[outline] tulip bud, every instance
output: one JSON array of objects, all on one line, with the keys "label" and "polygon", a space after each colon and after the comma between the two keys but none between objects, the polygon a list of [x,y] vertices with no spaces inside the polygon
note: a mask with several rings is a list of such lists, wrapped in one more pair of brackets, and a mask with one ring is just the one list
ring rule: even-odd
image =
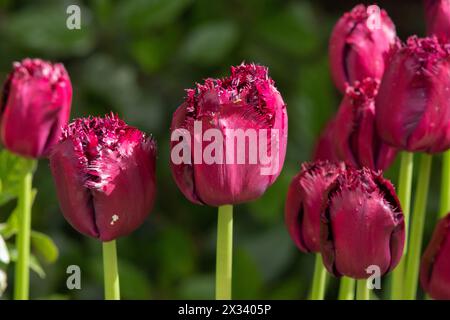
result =
[{"label": "tulip bud", "polygon": [[328,271],[337,276],[346,276],[358,279],[368,278],[370,274],[365,271],[369,266],[375,266],[379,268],[381,275],[385,274],[394,268],[398,263],[402,255],[404,245],[405,231],[403,216],[398,198],[391,183],[383,178],[380,174],[366,168],[359,170],[349,169],[338,177],[328,190],[321,221],[321,251],[324,263]]},{"label": "tulip bud", "polygon": [[400,149],[415,152],[437,153],[449,149],[450,143],[450,46],[438,41],[437,37],[425,38],[418,38],[414,36],[408,39],[407,43],[397,50],[384,74],[376,100],[376,121],[379,134],[384,141]]},{"label": "tulip bud", "polygon": [[112,114],[103,118],[88,118],[76,119],[64,129],[61,140],[53,149],[50,156],[50,165],[55,183],[61,209],[68,222],[78,231],[86,235],[105,241],[109,241],[128,234],[141,225],[153,207],[156,189],[155,178],[156,145],[154,140],[146,136],[137,129],[129,126],[116,116]]},{"label": "tulip bud", "polygon": [[344,163],[333,163],[325,161],[319,161],[319,162],[303,164],[300,173],[294,177],[290,185],[287,196],[285,210],[285,218],[286,224],[292,239],[299,249],[304,252],[320,252],[320,222],[324,197],[328,188],[345,169]]},{"label": "tulip bud", "polygon": [[314,149],[313,156],[314,161],[325,161],[336,162],[341,161],[336,151],[336,146],[335,146],[333,137],[334,133],[334,119],[330,120],[321,133]]},{"label": "tulip bud", "polygon": [[48,155],[50,150],[60,137],[62,127],[67,124],[70,114],[72,91],[71,82],[63,64],[55,64],[37,59],[26,59],[21,62],[14,63],[13,70],[9,75],[4,87],[2,97],[0,101],[1,115],[1,136],[2,142],[7,149],[17,154],[27,157],[36,158]]},{"label": "tulip bud", "polygon": [[352,86],[347,87],[346,93],[340,106],[334,122],[333,142],[339,159],[359,168],[367,167],[373,170],[385,170],[391,165],[395,158],[397,152],[396,149],[382,142],[376,130],[375,119],[375,99],[380,81],[371,78],[367,78],[361,82],[358,81]]},{"label": "tulip bud", "polygon": [[427,34],[431,36],[434,35],[446,42],[450,40],[450,0],[425,0],[425,13],[427,30]]},{"label": "tulip bud", "polygon": [[351,11],[344,14],[339,20],[334,28],[330,39],[329,50],[330,65],[332,76],[336,86],[341,92],[345,92],[346,83],[352,83],[356,81],[361,81],[367,77],[376,78],[381,78],[392,47],[397,42],[395,27],[388,15],[383,9],[376,12],[370,13],[364,5],[361,4],[354,7]]},{"label": "tulip bud", "polygon": [[440,220],[436,226],[431,240],[423,255],[421,263],[420,278],[422,287],[433,299],[450,300],[450,214]]},{"label": "tulip bud", "polygon": [[242,64],[231,68],[231,76],[221,79],[207,79],[204,84],[197,84],[197,88],[188,90],[186,101],[174,112],[171,128],[171,168],[176,183],[185,196],[194,203],[216,206],[246,202],[260,197],[279,175],[285,158],[287,138],[287,116],[286,107],[280,94],[275,87],[273,80],[269,77],[267,67],[251,64]]}]

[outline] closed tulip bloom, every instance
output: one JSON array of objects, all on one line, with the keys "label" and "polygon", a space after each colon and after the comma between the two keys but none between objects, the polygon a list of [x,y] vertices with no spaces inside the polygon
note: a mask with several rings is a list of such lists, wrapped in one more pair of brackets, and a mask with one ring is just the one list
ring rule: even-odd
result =
[{"label": "closed tulip bloom", "polygon": [[67,124],[70,114],[72,91],[71,82],[63,64],[54,64],[38,59],[26,59],[21,62],[14,63],[13,70],[9,75],[5,84],[0,102],[1,114],[1,140],[5,147],[10,151],[25,157],[38,158],[48,155],[53,145],[57,143],[60,136],[62,127]]},{"label": "closed tulip bloom", "polygon": [[427,31],[428,35],[435,35],[443,40],[447,42],[450,40],[450,0],[425,0],[425,12]]},{"label": "closed tulip bloom", "polygon": [[351,84],[356,81],[361,81],[367,77],[377,78],[381,78],[390,55],[391,47],[397,42],[395,26],[387,14],[383,9],[378,12],[369,12],[365,5],[360,4],[355,7],[349,12],[345,13],[339,20],[333,29],[329,45],[329,57],[332,76],[336,86],[341,92],[345,92],[346,84]]},{"label": "closed tulip bloom", "polygon": [[450,143],[450,47],[440,42],[436,37],[426,38],[418,38],[414,36],[408,39],[406,44],[399,48],[392,58],[391,62],[385,73],[380,86],[379,92],[376,98],[376,121],[379,134],[384,141],[400,149],[415,152],[437,153],[449,149]]},{"label": "closed tulip bloom", "polygon": [[435,229],[431,240],[423,255],[421,263],[420,279],[422,287],[432,298],[442,300],[450,300],[450,213],[439,221]]},{"label": "closed tulip bloom", "polygon": [[153,207],[156,189],[155,180],[155,168],[156,146],[155,141],[135,128],[129,126],[113,114],[102,118],[89,117],[75,120],[65,128],[60,142],[54,147],[50,156],[50,164],[62,213],[71,225],[82,234],[105,241],[109,241],[128,234],[141,225]]},{"label": "closed tulip bloom", "polygon": [[[285,104],[273,81],[268,75],[267,67],[251,64],[242,64],[231,68],[231,76],[221,79],[207,79],[204,84],[197,84],[196,89],[187,90],[186,101],[174,112],[171,128],[172,133],[171,144],[172,155],[171,168],[176,184],[185,196],[194,203],[216,206],[246,202],[259,198],[279,175],[284,162],[287,139],[287,114]],[[184,146],[181,152],[180,146]],[[180,155],[181,159],[175,159]]]},{"label": "closed tulip bloom", "polygon": [[318,162],[303,164],[300,173],[293,178],[288,191],[285,207],[285,219],[288,230],[294,242],[299,249],[304,252],[320,252],[320,220],[327,189],[345,169],[344,163],[333,163],[326,161],[318,161]]},{"label": "closed tulip bloom", "polygon": [[405,231],[403,216],[398,198],[391,183],[383,178],[380,174],[366,168],[359,170],[349,169],[338,177],[328,190],[327,202],[324,206],[321,224],[321,251],[324,263],[328,271],[337,276],[346,276],[358,279],[368,278],[370,274],[365,269],[372,265],[379,266],[382,275],[392,270],[398,263],[401,257],[404,245]]},{"label": "closed tulip bloom", "polygon": [[334,141],[334,118],[328,122],[317,140],[313,153],[313,157],[314,161],[325,161],[336,162],[340,160],[340,159],[336,151],[336,147]]},{"label": "closed tulip bloom", "polygon": [[388,168],[394,160],[397,153],[396,149],[383,142],[379,136],[376,129],[375,118],[375,98],[377,94],[379,83],[377,79],[367,78],[361,82],[358,81],[352,86],[347,87],[346,93],[340,106],[334,121],[334,129],[332,135],[332,141],[339,159],[359,168],[366,167],[375,170],[384,170]]}]

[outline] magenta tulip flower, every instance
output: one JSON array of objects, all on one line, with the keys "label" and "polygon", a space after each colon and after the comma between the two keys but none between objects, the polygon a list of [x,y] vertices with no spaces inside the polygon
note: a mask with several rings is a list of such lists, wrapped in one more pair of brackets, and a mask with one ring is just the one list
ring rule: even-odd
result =
[{"label": "magenta tulip flower", "polygon": [[288,191],[285,207],[285,221],[291,237],[298,248],[304,252],[320,252],[320,222],[327,189],[345,169],[344,163],[333,163],[325,161],[319,161],[317,162],[303,164],[300,173],[293,178]]},{"label": "magenta tulip flower", "polygon": [[14,63],[13,68],[4,86],[2,98],[0,102],[1,112],[1,140],[5,147],[10,151],[25,157],[37,158],[47,156],[53,146],[57,143],[60,136],[62,127],[67,124],[70,114],[72,91],[71,82],[63,64],[54,64],[38,59],[26,59],[21,62]]},{"label": "magenta tulip flower", "polygon": [[420,278],[422,287],[433,299],[450,300],[450,214],[439,221],[435,229],[431,240],[423,255],[421,265]]},{"label": "magenta tulip flower", "polygon": [[272,79],[268,75],[267,67],[251,64],[242,64],[231,68],[231,76],[221,79],[207,79],[204,84],[197,84],[196,89],[187,90],[186,101],[174,112],[171,128],[172,133],[171,146],[171,169],[176,183],[184,195],[194,203],[215,206],[240,203],[258,199],[277,178],[283,165],[286,149],[288,124],[286,106]]},{"label": "magenta tulip flower", "polygon": [[83,234],[105,241],[109,241],[128,234],[140,226],[152,209],[156,192],[155,177],[156,145],[154,140],[141,132],[137,129],[129,126],[113,114],[102,118],[90,117],[75,120],[64,129],[61,140],[53,149],[50,158],[50,165],[55,183],[61,209],[64,216],[73,227]]},{"label": "magenta tulip flower", "polygon": [[322,131],[316,143],[313,153],[313,159],[316,161],[324,161],[337,162],[341,160],[337,153],[333,135],[334,135],[334,118],[327,123],[325,127]]},{"label": "magenta tulip flower", "polygon": [[397,50],[384,74],[376,100],[376,121],[379,134],[384,141],[400,149],[412,152],[420,152],[435,153],[447,150],[450,146],[450,90],[450,46],[439,41],[436,37],[426,38],[418,38],[414,36],[408,39],[406,44]]},{"label": "magenta tulip flower", "polygon": [[339,159],[359,168],[366,167],[375,170],[386,170],[396,158],[397,150],[382,141],[377,132],[375,122],[375,99],[378,89],[379,81],[371,78],[366,78],[362,82],[356,81],[353,86],[348,86],[346,92],[334,121],[334,129],[332,135],[332,141]]},{"label": "magenta tulip flower", "polygon": [[328,271],[337,276],[346,276],[358,279],[368,278],[371,274],[365,271],[369,266],[378,266],[382,276],[390,271],[398,264],[403,252],[405,233],[403,214],[397,196],[391,183],[383,178],[380,174],[366,168],[360,170],[348,169],[336,179],[329,189],[325,198],[329,200],[324,206],[321,224],[321,251],[324,263]]},{"label": "magenta tulip flower", "polygon": [[425,13],[427,29],[427,32],[429,36],[435,35],[446,42],[450,39],[450,0],[425,0]]},{"label": "magenta tulip flower", "polygon": [[366,6],[360,4],[342,16],[334,27],[330,40],[329,47],[329,57],[332,76],[336,86],[341,92],[345,92],[346,84],[351,84],[356,81],[361,81],[367,77],[376,78],[381,78],[390,55],[391,47],[397,42],[395,26],[385,11],[381,10],[371,13]]}]

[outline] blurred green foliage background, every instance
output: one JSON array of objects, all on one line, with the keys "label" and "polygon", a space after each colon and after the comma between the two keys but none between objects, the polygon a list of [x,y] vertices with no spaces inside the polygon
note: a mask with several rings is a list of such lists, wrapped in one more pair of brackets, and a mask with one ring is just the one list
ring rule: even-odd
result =
[{"label": "blurred green foliage background", "polygon": [[[212,299],[214,295],[216,209],[194,205],[185,199],[174,184],[169,168],[169,127],[172,113],[183,100],[184,90],[207,77],[218,77],[228,74],[230,65],[236,65],[244,61],[267,65],[288,106],[289,122],[289,142],[286,162],[280,178],[260,200],[235,207],[234,269],[233,298],[306,299],[312,276],[314,257],[300,253],[293,245],[284,226],[284,199],[289,182],[298,169],[300,163],[309,159],[315,140],[323,126],[337,108],[341,97],[331,82],[327,57],[327,45],[330,32],[339,16],[360,1],[354,1],[196,0],[140,0],[44,1],[0,0],[0,80],[4,81],[12,62],[27,57],[36,57],[63,62],[70,73],[74,89],[72,116],[100,115],[115,111],[129,123],[156,137],[159,147],[157,167],[158,177],[158,195],[155,208],[142,227],[131,235],[118,240],[122,296],[126,299]],[[101,247],[98,241],[81,236],[69,226],[60,213],[47,160],[40,160],[34,183],[38,191],[33,211],[33,228],[51,235],[59,249],[59,258],[54,264],[43,264],[45,279],[32,272],[31,298],[82,299],[101,299],[103,295]],[[424,35],[423,9],[421,1],[397,1],[377,1],[381,7],[386,8],[396,24],[400,37],[404,39],[411,34]],[[439,161],[436,161],[430,197],[426,240],[434,225],[439,194]],[[82,289],[69,291],[66,286],[66,267],[73,264],[80,265],[82,272]],[[66,29],[66,7],[75,3],[81,7],[82,30]],[[5,221],[14,205],[13,200],[0,209],[0,222]],[[13,266],[9,265],[8,272],[10,286],[2,298],[10,298],[12,291]],[[328,298],[335,298],[338,282],[335,278],[329,283]],[[395,183],[397,179],[397,163],[387,174]]]}]

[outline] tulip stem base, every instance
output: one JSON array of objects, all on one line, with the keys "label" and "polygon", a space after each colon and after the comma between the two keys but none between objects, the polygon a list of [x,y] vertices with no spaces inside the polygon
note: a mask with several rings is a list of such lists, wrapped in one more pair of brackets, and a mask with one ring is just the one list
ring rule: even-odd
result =
[{"label": "tulip stem base", "polygon": [[361,280],[357,280],[356,283],[357,283],[356,298],[358,300],[370,300],[370,292],[367,286],[367,280],[365,279]]},{"label": "tulip stem base", "polygon": [[340,300],[354,300],[355,296],[355,280],[351,278],[347,277],[342,277],[340,281],[339,293],[338,298]]},{"label": "tulip stem base", "polygon": [[413,172],[413,153],[407,152],[402,152],[401,156],[400,173],[399,177],[398,194],[399,200],[402,206],[402,210],[404,215],[405,227],[405,238],[404,253],[399,263],[392,273],[391,284],[391,300],[398,300],[403,298],[403,294],[405,267],[406,254],[409,225],[410,208],[411,200],[411,195]]},{"label": "tulip stem base", "polygon": [[310,298],[312,300],[323,300],[324,298],[325,293],[326,283],[327,272],[323,264],[322,258],[320,253],[317,253],[316,256],[315,263],[315,267],[314,271],[312,288]]},{"label": "tulip stem base", "polygon": [[30,171],[24,175],[23,179],[20,184],[20,192],[18,196],[18,209],[17,213],[18,223],[18,229],[16,237],[17,259],[15,267],[15,275],[14,298],[16,300],[28,300],[29,296],[29,273],[30,251],[31,216],[32,198],[32,179],[33,173]]},{"label": "tulip stem base", "polygon": [[443,153],[442,164],[442,172],[441,185],[440,204],[440,208],[439,217],[441,218],[445,216],[446,214],[450,212],[450,150]]},{"label": "tulip stem base", "polygon": [[407,256],[404,292],[404,299],[409,300],[415,299],[417,290],[419,270],[420,259],[424,225],[425,220],[427,200],[432,160],[432,156],[422,153],[420,163],[420,168],[417,184],[413,215],[412,216],[411,223],[410,242]]},{"label": "tulip stem base", "polygon": [[107,242],[103,242],[103,252],[104,274],[104,282],[105,296],[105,300],[120,300],[120,291],[119,278],[117,258],[116,241],[114,240]]},{"label": "tulip stem base", "polygon": [[233,205],[225,205],[218,208],[218,217],[217,240],[216,265],[216,300],[230,300],[232,295],[232,260],[233,238]]}]

